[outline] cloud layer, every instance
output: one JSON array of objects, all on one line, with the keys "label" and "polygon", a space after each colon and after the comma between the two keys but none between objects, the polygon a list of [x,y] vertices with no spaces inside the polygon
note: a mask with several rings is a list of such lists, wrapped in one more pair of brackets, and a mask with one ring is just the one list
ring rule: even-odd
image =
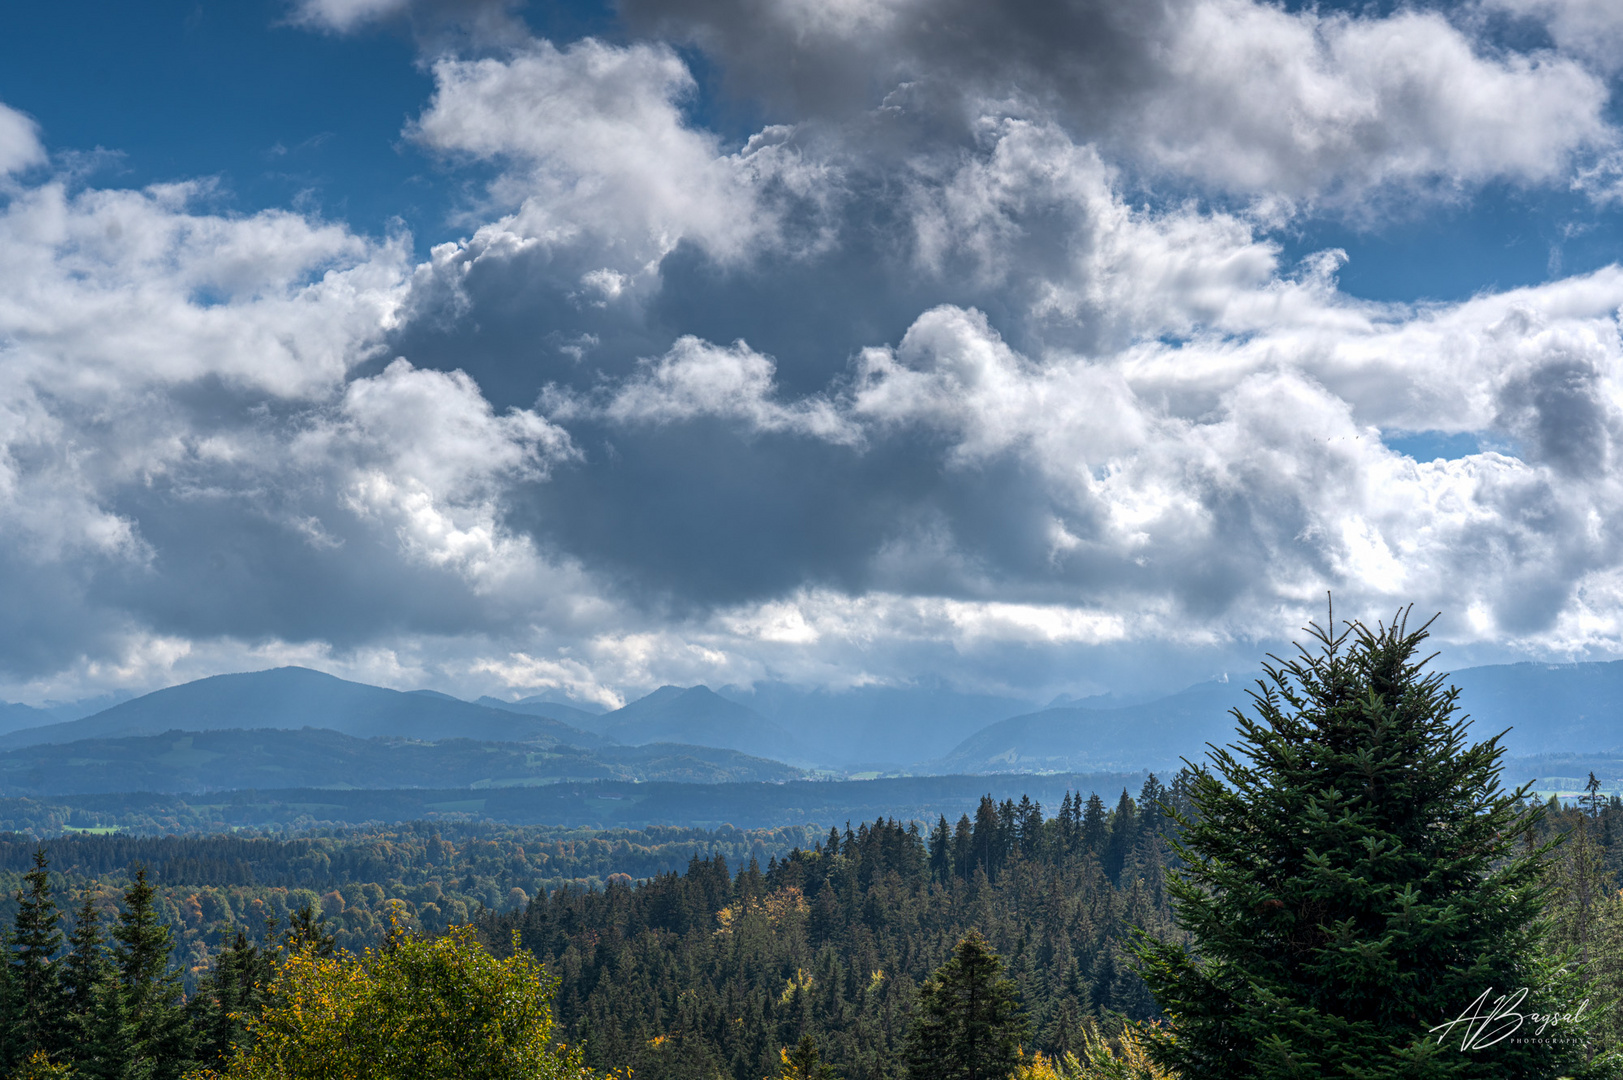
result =
[{"label": "cloud layer", "polygon": [[[548,687],[607,704],[657,684],[782,679],[831,686],[932,677],[1034,697],[1107,685],[1123,671],[1200,677],[1293,633],[1333,588],[1340,611],[1374,617],[1410,601],[1445,612],[1442,633],[1460,648],[1554,657],[1623,651],[1623,492],[1614,478],[1623,434],[1623,271],[1614,268],[1451,304],[1375,304],[1340,290],[1341,251],[1287,259],[1285,240],[1308,223],[1410,220],[1494,184],[1561,192],[1604,174],[1619,148],[1606,116],[1614,69],[1588,44],[1614,27],[1584,4],[1498,4],[1495,17],[1544,28],[1548,44],[1517,49],[1490,37],[1488,10],[1349,15],[1222,0],[1146,6],[633,0],[621,42],[528,37],[507,5],[306,2],[294,19],[342,35],[389,18],[501,28],[483,37],[421,38],[436,90],[400,134],[469,188],[462,226],[415,261],[407,237],[375,238],[291,209],[220,214],[205,183],[99,189],[50,164],[33,121],[0,105],[0,593],[0,683],[32,699],[274,662],[311,662],[384,683],[531,692]],[[1423,461],[1393,448],[1449,435],[1477,452]],[[716,84],[700,79],[678,46],[702,51]]]}]

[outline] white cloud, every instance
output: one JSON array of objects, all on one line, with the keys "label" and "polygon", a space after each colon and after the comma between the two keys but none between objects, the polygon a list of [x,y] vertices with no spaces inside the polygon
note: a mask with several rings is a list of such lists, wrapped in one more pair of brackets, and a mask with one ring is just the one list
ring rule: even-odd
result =
[{"label": "white cloud", "polygon": [[495,204],[517,209],[479,232],[473,247],[509,250],[536,243],[552,248],[582,246],[596,262],[584,283],[612,299],[684,239],[699,245],[721,260],[737,259],[776,236],[777,222],[770,192],[805,195],[826,173],[804,163],[777,129],[769,130],[736,153],[725,153],[717,136],[688,124],[682,106],[697,90],[690,72],[674,51],[661,45],[612,46],[588,37],[562,50],[538,40],[502,59],[439,59],[433,68],[437,89],[430,105],[408,131],[413,140],[435,152],[501,162],[504,170],[490,189]]},{"label": "white cloud", "polygon": [[528,585],[541,563],[528,540],[503,527],[500,520],[503,489],[514,482],[542,480],[553,464],[577,456],[567,434],[529,410],[511,410],[499,416],[465,373],[416,369],[405,359],[396,359],[380,375],[350,381],[331,421],[315,423],[297,436],[291,447],[293,457],[313,469],[327,469],[348,460],[347,503],[355,510],[390,523],[406,556],[454,568],[481,590]]},{"label": "white cloud", "polygon": [[1466,35],[1435,12],[1403,11],[1381,18],[1298,12],[1241,0],[1202,0],[1178,21],[1165,51],[1167,81],[1125,119],[1130,143],[1149,163],[1222,190],[1358,200],[1383,187],[1404,189],[1414,184],[1472,185],[1498,178],[1540,184],[1565,175],[1576,152],[1614,141],[1602,115],[1608,96],[1604,83],[1570,59],[1552,55],[1485,55]]},{"label": "white cloud", "polygon": [[0,102],[0,178],[46,162],[46,153],[40,141],[37,124],[30,118]]},{"label": "white cloud", "polygon": [[350,32],[367,23],[404,12],[410,7],[410,0],[298,0],[293,17],[296,22],[341,33]]},{"label": "white cloud", "polygon": [[[807,5],[794,0],[627,0],[626,9],[640,27],[694,41],[738,84],[781,103],[791,115],[829,118],[874,138],[863,111],[880,120],[880,140],[939,139],[942,127],[996,111],[1059,123],[1079,141],[1098,142],[1117,161],[1212,192],[1273,197],[1277,205],[1332,202],[1346,212],[1367,212],[1367,203],[1439,188],[1446,194],[1495,179],[1536,185],[1566,178],[1577,157],[1616,144],[1605,114],[1607,85],[1568,54],[1503,51],[1435,11],[1401,8],[1390,15],[1330,13],[1244,0],[1181,0],[1150,6],[1086,0],[1062,7],[978,4],[970,0],[890,0],[866,5]],[[1494,0],[1503,5],[1550,15],[1559,42],[1581,53],[1603,53],[1617,25],[1606,0]]]},{"label": "white cloud", "polygon": [[[729,347],[718,347],[692,336],[683,336],[663,357],[643,362],[637,375],[623,383],[601,409],[601,415],[614,422],[663,424],[703,417],[717,417],[741,421],[749,430],[795,432],[838,443],[851,443],[860,437],[852,424],[838,415],[827,397],[805,397],[787,405],[777,402],[773,361],[740,341]],[[559,398],[553,405],[563,415],[588,411],[578,403]]]}]

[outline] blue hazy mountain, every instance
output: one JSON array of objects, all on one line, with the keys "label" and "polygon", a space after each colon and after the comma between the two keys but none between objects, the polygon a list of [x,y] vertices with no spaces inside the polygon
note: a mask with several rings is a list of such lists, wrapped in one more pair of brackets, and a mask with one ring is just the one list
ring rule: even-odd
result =
[{"label": "blue hazy mountain", "polygon": [[102,710],[129,699],[132,695],[125,693],[110,693],[69,703],[51,702],[42,707],[19,704],[0,703],[0,735],[19,730],[78,719]]},{"label": "blue hazy mountain", "polygon": [[[1226,744],[1234,740],[1233,707],[1249,707],[1255,675],[1224,682],[1205,683],[1165,698],[1118,708],[1050,708],[992,723],[966,739],[948,753],[921,766],[932,771],[974,773],[1125,768],[1175,769],[1181,756],[1200,761],[1208,743]],[[1471,718],[1471,738],[1481,740],[1509,729],[1502,743],[1510,753],[1521,756],[1623,753],[1623,661],[1598,663],[1490,665],[1453,671],[1447,681],[1461,689],[1457,707]]]},{"label": "blue hazy mountain", "polygon": [[781,761],[806,762],[817,759],[787,728],[766,718],[751,708],[723,697],[703,685],[687,688],[667,685],[615,711],[592,718],[591,730],[626,745],[671,742],[723,748]]},{"label": "blue hazy mountain", "polygon": [[489,696],[480,696],[474,704],[489,708],[526,715],[551,718],[584,730],[591,730],[601,714],[572,705],[541,698],[527,698],[514,702],[509,702]]},{"label": "blue hazy mountain", "polygon": [[1503,743],[1511,753],[1521,755],[1588,753],[1623,751],[1623,661],[1551,665],[1527,663],[1470,668],[1453,673],[1450,681],[1461,688],[1459,706],[1472,717],[1474,737],[1481,739],[1510,727]]},{"label": "blue hazy mountain", "polygon": [[457,738],[510,742],[544,740],[584,747],[603,745],[605,739],[552,718],[498,710],[433,693],[408,693],[351,682],[305,668],[285,667],[266,671],[215,676],[160,690],[76,720],[27,728],[0,736],[0,749],[87,739],[159,734],[170,730],[203,731],[237,728],[322,728],[361,738],[387,736],[426,740]]},{"label": "blue hazy mountain", "polygon": [[1245,692],[1251,681],[1232,680],[1203,683],[1167,697],[1148,702],[1118,707],[1101,707],[1093,702],[1026,713],[993,723],[960,742],[949,753],[920,767],[934,772],[963,773],[1055,772],[1151,768],[1158,770],[1177,769],[1180,755],[1198,761],[1209,742],[1224,744],[1234,741],[1234,724],[1228,710],[1249,700]]},{"label": "blue hazy mountain", "polygon": [[867,686],[835,691],[805,689],[782,683],[764,683],[751,687],[723,687],[719,694],[745,706],[806,742],[810,759],[829,766],[847,768],[863,765],[903,765],[944,755],[966,737],[993,722],[1029,711],[1038,702],[997,695],[968,693],[937,686]]}]

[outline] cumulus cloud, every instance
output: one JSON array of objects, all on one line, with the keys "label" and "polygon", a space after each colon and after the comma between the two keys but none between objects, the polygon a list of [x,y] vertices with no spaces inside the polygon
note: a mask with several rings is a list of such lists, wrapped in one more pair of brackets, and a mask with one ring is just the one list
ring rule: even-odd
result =
[{"label": "cumulus cloud", "polygon": [[623,275],[645,275],[684,238],[722,259],[739,257],[759,238],[775,234],[776,216],[766,200],[772,189],[804,192],[813,179],[786,143],[787,130],[766,132],[736,153],[723,153],[717,135],[688,125],[681,107],[697,88],[686,66],[669,46],[639,44],[621,48],[587,38],[562,50],[545,41],[536,41],[505,58],[443,59],[433,65],[437,88],[432,103],[410,128],[412,139],[433,151],[501,163],[505,169],[490,190],[495,203],[518,209],[484,231],[483,244],[566,246],[587,241],[604,263],[589,273],[617,276],[613,295],[623,290]]},{"label": "cumulus cloud", "polygon": [[1402,11],[1388,16],[1292,11],[1247,0],[1182,0],[1166,4],[977,4],[956,0],[902,0],[864,5],[746,4],[731,0],[632,0],[625,9],[635,25],[692,40],[715,56],[742,91],[772,96],[789,115],[846,115],[875,108],[893,123],[974,122],[990,102],[1057,119],[1080,138],[1100,140],[1141,167],[1216,192],[1356,204],[1382,189],[1469,185],[1500,178],[1538,184],[1563,175],[1572,155],[1614,141],[1604,118],[1606,85],[1573,59],[1554,55],[1494,54],[1436,12]]},{"label": "cumulus cloud", "polygon": [[38,128],[32,119],[0,102],[0,178],[42,163],[46,160],[46,154],[39,138]]},{"label": "cumulus cloud", "polygon": [[467,631],[533,614],[582,590],[503,524],[502,499],[513,485],[544,482],[548,469],[575,454],[567,435],[529,410],[494,410],[466,374],[417,369],[401,359],[370,375],[405,291],[409,267],[403,241],[370,241],[339,227],[282,211],[230,218],[197,212],[191,187],[75,192],[51,180],[16,194],[0,215],[0,587],[16,600],[0,618],[0,656],[8,673],[35,679],[68,669],[95,683],[221,654],[207,643],[222,638],[365,645],[385,626]]},{"label": "cumulus cloud", "polygon": [[[0,589],[20,599],[0,615],[3,676],[38,691],[148,683],[262,662],[302,662],[393,685],[559,692],[609,705],[664,682],[796,680],[840,687],[942,672],[966,686],[1059,692],[1141,651],[1224,657],[1292,633],[1333,588],[1341,611],[1380,616],[1407,599],[1448,610],[1446,636],[1529,651],[1622,650],[1623,489],[1614,479],[1623,429],[1622,269],[1441,304],[1368,303],[1340,290],[1341,251],[1288,259],[1280,225],[1376,213],[1419,191],[1464,198],[1488,181],[1564,186],[1606,169],[1606,87],[1582,52],[1493,50],[1435,11],[1348,15],[1221,0],[1158,5],[629,1],[630,38],[555,44],[523,36],[506,5],[304,0],[294,18],[340,34],[393,18],[417,28],[435,90],[405,135],[477,190],[452,238],[414,264],[406,238],[370,238],[303,212],[206,213],[199,183],[103,191],[25,172],[46,160],[30,121],[0,110],[0,281]],[[733,89],[755,96],[755,130],[722,134],[700,118],[722,114],[673,43],[697,42]],[[1389,444],[1415,431],[1471,437],[1482,448],[1451,460],[1415,461]],[[421,28],[458,19],[502,33],[429,41]],[[1534,7],[1560,45],[1578,5]]]}]

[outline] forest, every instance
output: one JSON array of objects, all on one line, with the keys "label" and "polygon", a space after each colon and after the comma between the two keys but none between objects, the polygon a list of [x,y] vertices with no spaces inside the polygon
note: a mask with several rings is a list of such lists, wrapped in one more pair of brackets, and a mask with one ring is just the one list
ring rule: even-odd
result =
[{"label": "forest", "polygon": [[[89,904],[105,934],[127,908],[132,866],[146,870],[150,919],[166,933],[192,1063],[221,1023],[213,980],[247,948],[273,950],[302,919],[342,950],[358,954],[384,940],[391,915],[431,939],[466,921],[497,957],[511,956],[513,938],[559,982],[554,1004],[558,1036],[583,1049],[586,1066],[602,1072],[631,1067],[637,1077],[758,1080],[778,1074],[781,1050],[808,1034],[846,1080],[898,1076],[917,988],[973,927],[1003,960],[1028,1021],[1027,1049],[1055,1057],[1084,1050],[1092,1034],[1161,1015],[1127,951],[1132,926],[1176,933],[1165,884],[1173,825],[1158,803],[1190,810],[1186,772],[1108,805],[1096,795],[1067,794],[1053,817],[1032,799],[983,800],[953,822],[872,821],[818,835],[806,829],[597,831],[416,824],[386,829],[338,830],[295,838],[66,836],[45,843],[0,837],[0,873],[13,952],[35,851],[47,852],[50,891],[64,910]],[[1535,839],[1570,836],[1550,870],[1559,943],[1592,950],[1598,977],[1623,990],[1623,801],[1613,798],[1547,806]]]},{"label": "forest", "polygon": [[77,835],[0,843],[0,868],[12,897],[0,983],[0,1065],[10,1077],[192,1078],[637,1076],[654,1080],[1102,1080],[1270,1076],[1615,1077],[1623,1066],[1623,802],[1591,774],[1577,799],[1540,801],[1498,786],[1501,752],[1492,740],[1469,745],[1450,690],[1411,659],[1420,636],[1384,629],[1272,673],[1231,747],[1213,748],[1209,763],[1107,800],[1067,790],[1051,812],[1039,799],[983,796],[950,819],[876,818],[827,829],[590,831],[444,823],[328,830],[295,837]]}]

